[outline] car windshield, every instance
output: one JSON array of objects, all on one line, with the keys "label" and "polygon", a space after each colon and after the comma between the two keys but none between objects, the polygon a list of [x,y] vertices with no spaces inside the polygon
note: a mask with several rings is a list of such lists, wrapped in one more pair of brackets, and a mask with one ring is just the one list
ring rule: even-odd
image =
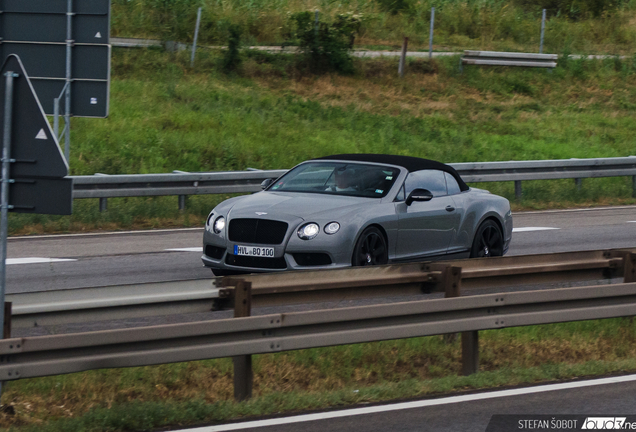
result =
[{"label": "car windshield", "polygon": [[339,162],[309,162],[298,166],[291,170],[270,186],[267,190],[272,191],[299,192],[377,198],[382,198],[388,193],[399,175],[400,169],[385,166]]}]

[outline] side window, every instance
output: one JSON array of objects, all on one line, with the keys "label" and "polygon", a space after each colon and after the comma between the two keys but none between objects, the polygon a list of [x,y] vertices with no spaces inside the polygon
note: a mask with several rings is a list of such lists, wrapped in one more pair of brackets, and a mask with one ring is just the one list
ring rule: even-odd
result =
[{"label": "side window", "polygon": [[445,177],[446,181],[447,190],[449,195],[459,194],[461,191],[457,181],[452,175],[446,172],[444,172]]},{"label": "side window", "polygon": [[395,201],[403,201],[406,199],[404,191],[404,185],[402,185],[397,195],[396,196]]},{"label": "side window", "polygon": [[407,177],[405,183],[405,192],[407,197],[414,189],[420,188],[429,190],[432,193],[434,197],[443,196],[447,195],[446,182],[443,171],[435,170],[420,170],[422,171],[411,172]]}]

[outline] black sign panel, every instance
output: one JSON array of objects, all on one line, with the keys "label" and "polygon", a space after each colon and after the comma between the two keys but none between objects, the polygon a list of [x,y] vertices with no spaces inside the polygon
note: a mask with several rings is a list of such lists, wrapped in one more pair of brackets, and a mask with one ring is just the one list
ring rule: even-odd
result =
[{"label": "black sign panel", "polygon": [[[71,85],[71,114],[74,115],[77,111],[84,117],[105,117],[109,109],[109,83],[105,81],[74,81]],[[54,99],[58,98],[65,84],[65,80],[47,80],[31,79],[32,84],[40,101],[45,113],[51,115],[54,113]],[[60,101],[60,116],[65,112],[65,99],[63,95]]]},{"label": "black sign panel", "polygon": [[[37,13],[56,14],[66,14],[67,10],[67,0],[0,0],[0,11],[7,12]],[[73,5],[74,13],[79,14],[83,14],[108,15],[110,10],[110,0],[99,1],[93,0],[73,0]]]},{"label": "black sign panel", "polygon": [[[0,62],[13,53],[19,56],[30,76],[39,83],[34,85],[47,115],[53,115],[53,99],[58,97],[67,79],[66,73],[67,49],[67,0],[0,0]],[[73,42],[71,49],[71,115],[83,117],[108,117],[111,49],[109,44],[110,24],[110,0],[72,0],[73,14],[71,18],[71,38]],[[42,79],[51,81],[43,84]]]},{"label": "black sign panel", "polygon": [[[67,23],[67,16],[62,14],[22,13],[9,13],[5,11],[0,16],[0,32],[4,42],[18,41],[25,42],[41,42],[65,44],[67,33],[66,29]],[[75,15],[72,20],[72,36],[75,44],[109,44],[109,15]]]},{"label": "black sign panel", "polygon": [[68,178],[56,179],[37,178],[31,179],[26,179],[18,178],[9,188],[9,205],[15,206],[11,211],[22,213],[53,214],[62,215],[67,215],[72,214],[72,199],[73,183],[72,179]]},{"label": "black sign panel", "polygon": [[[54,78],[63,79],[66,75],[66,46],[59,44],[40,44],[3,42],[1,46],[3,58],[7,58],[11,53],[19,56],[30,76],[37,78]],[[71,72],[73,79],[108,80],[110,56],[110,45],[76,45],[73,49]]]},{"label": "black sign panel", "polygon": [[[11,158],[15,161],[10,164],[10,178],[15,181],[10,187],[9,203],[16,207],[10,211],[34,213],[59,214],[70,214],[72,207],[72,180],[62,178],[68,175],[68,166],[24,68],[18,56],[10,55],[3,65],[0,83],[0,101],[5,101],[6,92],[4,74],[9,71],[17,74],[13,81],[13,100],[11,120]],[[4,102],[0,105],[0,123],[4,120],[5,111]],[[1,124],[0,130],[4,130]]]}]

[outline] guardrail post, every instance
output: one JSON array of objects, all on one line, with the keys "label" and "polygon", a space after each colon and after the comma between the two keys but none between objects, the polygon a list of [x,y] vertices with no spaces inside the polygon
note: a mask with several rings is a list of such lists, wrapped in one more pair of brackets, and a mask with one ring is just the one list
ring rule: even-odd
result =
[{"label": "guardrail post", "polygon": [[4,307],[4,312],[3,335],[3,339],[7,339],[11,338],[11,332],[12,310],[12,302],[5,302]]},{"label": "guardrail post", "polygon": [[462,357],[462,374],[465,376],[471,375],[478,372],[479,364],[479,354],[478,331],[467,331],[461,333]]},{"label": "guardrail post", "polygon": [[629,283],[636,282],[636,254],[629,252],[623,256],[624,264],[624,283]]},{"label": "guardrail post", "polygon": [[[251,355],[233,356],[234,376],[234,397],[236,401],[242,401],[252,398],[253,373],[252,366],[252,359]],[[234,292],[235,307],[234,312],[234,317],[247,317],[251,315],[251,283],[243,280],[237,280]]]},{"label": "guardrail post", "polygon": [[575,185],[577,190],[581,190],[582,186],[582,178],[576,178],[575,181]]},{"label": "guardrail post", "polygon": [[635,198],[636,198],[636,176],[632,176],[632,190],[633,188],[632,197]]},{"label": "guardrail post", "polygon": [[100,212],[104,212],[107,211],[107,198],[99,198],[99,210]]},{"label": "guardrail post", "polygon": [[522,196],[522,187],[521,182],[520,180],[516,180],[515,182],[514,180],[515,190],[515,196],[516,200],[521,200]]},{"label": "guardrail post", "polygon": [[186,201],[186,195],[179,195],[178,198],[178,205],[180,213],[185,211]]},{"label": "guardrail post", "polygon": [[[442,286],[445,294],[445,298],[460,297],[461,273],[461,267],[456,267],[446,266],[443,272],[442,279]],[[445,340],[448,344],[456,340],[457,335],[453,333],[443,335]]]}]

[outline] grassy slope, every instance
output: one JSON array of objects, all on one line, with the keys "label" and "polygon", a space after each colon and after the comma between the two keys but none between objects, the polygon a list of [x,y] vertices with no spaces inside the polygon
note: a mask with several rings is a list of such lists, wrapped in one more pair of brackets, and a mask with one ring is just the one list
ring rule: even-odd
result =
[{"label": "grassy slope", "polygon": [[[152,37],[167,40],[192,41],[197,7],[202,7],[202,20],[199,43],[217,45],[225,43],[229,23],[242,25],[247,44],[280,44],[285,40],[290,14],[295,12],[320,10],[321,20],[329,21],[339,14],[355,14],[361,21],[360,31],[355,42],[361,47],[399,48],[403,36],[409,36],[412,49],[428,49],[430,11],[432,6],[436,7],[434,49],[440,50],[487,49],[503,51],[537,52],[539,48],[541,12],[540,2],[524,2],[528,5],[525,9],[517,6],[521,1],[481,0],[406,0],[402,1],[380,0],[345,0],[336,2],[319,0],[112,0],[112,29],[114,36]],[[607,10],[595,18],[589,14],[578,15],[570,13],[582,5],[594,3],[583,0],[575,3],[573,10],[562,11],[549,10],[545,33],[545,52],[559,53],[566,50],[582,53],[632,53],[636,39],[634,1],[604,2],[608,5],[618,5],[617,9]],[[399,10],[381,5],[402,4],[408,6]],[[567,5],[565,1],[557,4]]]},{"label": "grassy slope", "polygon": [[[239,76],[228,77],[217,72],[218,54],[202,52],[195,70],[190,70],[186,53],[176,57],[158,51],[114,50],[111,114],[108,119],[73,119],[71,174],[169,172],[174,169],[193,171],[288,168],[305,159],[330,154],[356,152],[391,153],[425,157],[448,162],[606,157],[636,155],[634,112],[636,91],[636,66],[633,59],[596,61],[578,60],[562,61],[553,74],[542,70],[467,68],[463,74],[457,73],[456,58],[413,62],[404,81],[396,78],[394,60],[359,60],[356,76],[303,77],[291,65],[293,59],[253,53],[245,60]],[[176,197],[149,199],[110,199],[108,214],[99,214],[97,200],[77,200],[73,217],[10,215],[11,234],[109,228],[200,224],[211,207],[223,197],[192,197],[187,214],[177,213]],[[524,200],[517,208],[555,207],[588,204],[632,203],[630,178],[585,180],[583,190],[577,191],[572,181],[524,182]],[[489,190],[513,198],[512,184],[485,184]]]},{"label": "grassy slope", "polygon": [[[480,332],[480,373],[469,377],[458,376],[461,366],[460,340],[448,344],[439,336],[254,356],[254,400],[241,404],[233,403],[231,359],[225,359],[126,369],[94,371],[83,373],[10,382],[3,386],[2,404],[13,406],[14,416],[0,411],[0,427],[23,426],[20,430],[55,431],[81,430],[94,431],[146,430],[163,426],[225,420],[241,417],[393,399],[418,397],[447,392],[522,384],[636,370],[636,325],[629,318],[517,328]],[[46,426],[42,424],[59,419]]]}]

